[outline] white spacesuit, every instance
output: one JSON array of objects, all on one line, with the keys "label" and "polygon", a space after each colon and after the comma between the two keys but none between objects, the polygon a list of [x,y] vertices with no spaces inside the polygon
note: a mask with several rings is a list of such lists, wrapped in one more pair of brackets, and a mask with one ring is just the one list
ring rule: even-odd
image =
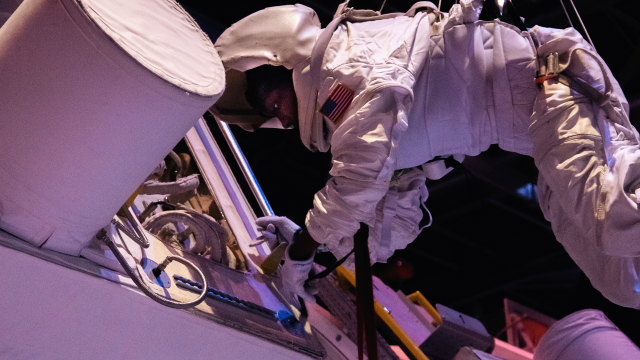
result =
[{"label": "white spacesuit", "polygon": [[[325,30],[316,29],[317,41],[308,42],[318,24],[308,8],[299,5],[288,7],[290,13],[301,12],[296,21],[277,21],[287,7],[265,9],[234,24],[215,44],[227,69],[242,71],[267,63],[292,68],[302,142],[310,149],[333,152],[332,177],[314,199],[314,206],[307,215],[306,228],[311,237],[340,257],[353,249],[352,237],[362,221],[371,227],[369,242],[372,261],[384,261],[396,250],[416,239],[422,214],[420,206],[428,197],[424,179],[442,176],[438,163],[423,164],[439,156],[476,155],[495,143],[505,150],[533,156],[540,171],[541,205],[560,242],[589,277],[596,288],[612,301],[628,307],[640,307],[640,296],[636,293],[635,258],[639,242],[630,241],[634,225],[638,223],[635,189],[640,186],[633,172],[638,145],[636,132],[628,121],[628,108],[619,86],[595,51],[573,29],[559,30],[536,27],[526,32],[499,21],[478,21],[482,0],[463,0],[446,15],[427,2],[418,3],[407,13],[367,18],[367,14],[341,8]],[[271,45],[265,34],[274,23],[294,23],[306,38],[295,56],[279,56],[286,42]],[[320,112],[338,86],[346,87],[353,96],[342,115],[336,118]],[[242,52],[241,36],[248,26],[252,29],[257,49]],[[223,104],[211,109],[228,122],[238,122],[226,116]],[[535,82],[538,69],[545,78],[540,78],[541,90]],[[268,19],[260,30],[260,18]],[[617,236],[622,229],[630,235]]]},{"label": "white spacesuit", "polygon": [[[380,201],[390,187],[389,183],[396,169],[409,169],[400,178],[397,212],[388,246],[380,246],[380,241],[370,241],[373,260],[384,261],[398,248],[403,248],[417,236],[421,213],[419,204],[426,200],[427,193],[422,181],[417,180],[420,165],[437,157],[457,154],[476,155],[495,143],[508,150],[530,155],[531,147],[527,130],[533,102],[537,92],[534,82],[536,67],[535,47],[528,34],[502,22],[477,22],[480,6],[469,1],[454,7],[449,15],[440,14],[433,6],[414,15],[340,25],[335,31],[324,52],[318,82],[310,80],[313,70],[303,62],[294,68],[294,84],[298,97],[301,139],[309,148],[327,151],[330,145],[333,157],[332,180],[315,196],[315,203],[307,218],[307,228],[312,237],[322,243],[339,256],[350,250],[350,238],[362,221],[373,227],[373,239],[379,238],[384,217],[383,209],[388,200]],[[334,122],[317,112],[338,82],[354,90],[354,99],[342,118]],[[312,54],[307,63],[313,61],[316,54]]]}]

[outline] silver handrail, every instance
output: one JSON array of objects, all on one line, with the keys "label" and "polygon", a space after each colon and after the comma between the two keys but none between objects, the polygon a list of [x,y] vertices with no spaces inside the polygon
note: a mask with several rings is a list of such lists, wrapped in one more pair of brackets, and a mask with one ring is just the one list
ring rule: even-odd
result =
[{"label": "silver handrail", "polygon": [[275,214],[261,188],[250,166],[228,124],[216,119],[221,131],[231,150],[259,205],[262,211],[265,216],[273,216]]}]

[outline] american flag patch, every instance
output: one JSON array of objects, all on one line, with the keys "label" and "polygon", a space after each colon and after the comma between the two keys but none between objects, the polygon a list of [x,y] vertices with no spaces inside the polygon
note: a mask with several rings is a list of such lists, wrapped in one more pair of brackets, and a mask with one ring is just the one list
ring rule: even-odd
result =
[{"label": "american flag patch", "polygon": [[337,123],[348,107],[353,99],[355,93],[347,87],[342,84],[338,83],[325,102],[319,111],[324,115],[328,117],[332,122]]}]

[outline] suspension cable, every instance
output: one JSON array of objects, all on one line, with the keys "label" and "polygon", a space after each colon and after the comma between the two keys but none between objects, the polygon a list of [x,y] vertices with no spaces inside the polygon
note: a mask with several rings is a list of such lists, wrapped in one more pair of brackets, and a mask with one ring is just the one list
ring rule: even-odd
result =
[{"label": "suspension cable", "polygon": [[381,14],[384,7],[386,3],[386,0],[383,0],[382,6],[381,7],[379,11],[380,15]]},{"label": "suspension cable", "polygon": [[572,28],[574,27],[571,20],[566,8],[564,4],[563,0],[559,0],[561,4],[566,16],[569,23]]},{"label": "suspension cable", "polygon": [[597,53],[597,51],[589,34],[585,26],[577,9],[573,1],[574,0],[569,0],[574,10],[583,29],[589,42],[592,46],[595,52]]}]

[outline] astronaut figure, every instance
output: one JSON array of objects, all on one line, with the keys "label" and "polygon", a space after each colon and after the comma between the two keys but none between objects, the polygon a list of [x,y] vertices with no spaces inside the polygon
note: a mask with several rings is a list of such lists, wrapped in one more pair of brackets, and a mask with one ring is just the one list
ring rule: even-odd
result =
[{"label": "astronaut figure", "polygon": [[[628,120],[628,105],[615,78],[591,46],[572,28],[561,30],[537,27],[525,32],[500,21],[478,21],[482,0],[463,0],[444,14],[429,2],[419,2],[405,14],[380,14],[340,7],[333,22],[321,30],[315,12],[301,5],[269,8],[250,15],[227,29],[215,44],[227,69],[227,93],[211,109],[221,120],[254,129],[270,117],[277,117],[283,127],[298,127],[303,143],[312,150],[333,152],[332,179],[315,195],[313,208],[308,212],[304,231],[284,217],[258,218],[258,226],[272,225],[292,243],[287,250],[281,275],[290,292],[311,299],[311,293],[305,284],[315,250],[321,245],[339,258],[352,251],[354,234],[362,221],[370,226],[369,244],[372,262],[385,261],[397,249],[406,247],[420,233],[421,205],[428,197],[425,178],[438,178],[446,173],[441,157],[479,154],[495,143],[503,149],[534,157],[540,176],[538,184],[540,205],[557,238],[596,288],[614,303],[629,307],[640,308],[640,284],[635,271],[640,265],[640,243],[633,234],[640,234],[640,195],[639,136]],[[260,111],[241,111],[230,98],[243,92],[232,88],[234,82],[244,84],[243,72],[268,64],[292,69],[292,85],[262,89]]]}]

